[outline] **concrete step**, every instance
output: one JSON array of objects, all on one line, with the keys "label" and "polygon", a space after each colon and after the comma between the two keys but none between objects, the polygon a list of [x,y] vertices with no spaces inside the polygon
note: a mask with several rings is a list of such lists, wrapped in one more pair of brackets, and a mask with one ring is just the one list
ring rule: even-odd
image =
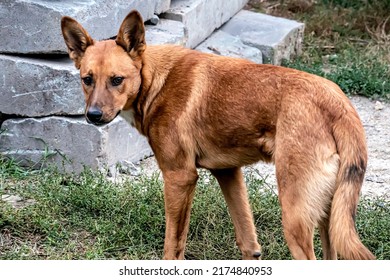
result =
[{"label": "concrete step", "polygon": [[237,37],[245,44],[260,49],[263,55],[263,62],[280,65],[283,59],[289,60],[291,56],[300,55],[303,40],[304,24],[299,22],[282,18],[271,16],[265,14],[253,12],[245,10],[241,10],[228,22],[221,27],[221,30],[227,33]]},{"label": "concrete step", "polygon": [[84,99],[81,88],[79,72],[69,58],[46,59],[38,58],[33,58],[5,55],[0,55],[0,76],[3,80],[0,84],[0,112],[6,114],[30,117],[35,117],[55,115],[78,115],[83,114],[84,108]]},{"label": "concrete step", "polygon": [[150,45],[169,44],[174,44],[178,45],[185,46],[187,41],[187,33],[186,35],[184,24],[180,22],[171,20],[163,19],[159,19],[158,24],[156,25],[145,25],[146,33],[146,43]]},{"label": "concrete step", "polygon": [[242,58],[250,60],[257,63],[262,63],[262,54],[260,50],[256,48],[246,45],[237,37],[231,35],[221,30],[217,30],[207,39],[196,48],[196,50],[209,53],[238,58]]},{"label": "concrete step", "polygon": [[166,11],[170,5],[170,0],[118,0],[114,1],[110,0],[78,0],[56,1],[34,0],[1,0],[0,5],[0,53],[17,53],[21,54],[36,53],[66,53],[66,48],[61,34],[60,23],[61,16],[67,15],[72,17],[79,21],[90,33],[94,39],[106,39],[115,36],[124,17],[133,9],[137,9],[142,15],[145,21],[151,18],[155,12],[160,13]]},{"label": "concrete step", "polygon": [[57,166],[61,171],[78,173],[83,170],[84,166],[102,170],[112,168],[120,161],[136,162],[143,158],[151,155],[152,153],[146,139],[142,136],[123,119],[119,117],[109,124],[104,126],[99,127],[88,124],[83,117],[56,117],[13,119],[5,120],[1,127],[4,132],[0,133],[0,154],[14,158],[18,162],[22,165],[38,168],[42,166],[53,165]]},{"label": "concrete step", "polygon": [[230,0],[228,2],[224,0],[172,0],[170,9],[165,13],[160,16],[165,18],[179,21],[183,23],[188,33],[188,40],[186,46],[190,48],[194,48],[207,38],[213,31],[231,18],[235,14],[244,7],[248,0]]}]

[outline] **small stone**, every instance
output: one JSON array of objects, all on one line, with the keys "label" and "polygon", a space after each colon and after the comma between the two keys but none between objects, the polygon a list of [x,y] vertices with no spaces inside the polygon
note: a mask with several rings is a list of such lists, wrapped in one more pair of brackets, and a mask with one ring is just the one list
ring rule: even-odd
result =
[{"label": "small stone", "polygon": [[131,162],[126,160],[121,160],[123,161],[118,162],[116,166],[120,174],[122,174],[134,176],[138,176],[141,174],[141,170],[140,167]]},{"label": "small stone", "polygon": [[1,198],[2,201],[10,203],[15,203],[19,202],[23,200],[20,196],[14,195],[2,195]]},{"label": "small stone", "polygon": [[35,201],[32,199],[25,199],[17,195],[6,194],[1,196],[1,200],[5,202],[10,204],[13,208],[19,209],[34,204]]},{"label": "small stone", "polygon": [[153,25],[157,25],[159,22],[159,17],[157,15],[153,15],[152,17],[148,22]]},{"label": "small stone", "polygon": [[375,105],[375,109],[376,111],[383,110],[384,109],[384,105],[379,101],[376,101]]}]

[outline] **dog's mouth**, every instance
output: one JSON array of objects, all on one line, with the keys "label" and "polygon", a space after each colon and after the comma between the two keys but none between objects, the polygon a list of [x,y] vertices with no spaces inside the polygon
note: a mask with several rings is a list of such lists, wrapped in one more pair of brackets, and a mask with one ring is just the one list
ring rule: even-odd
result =
[{"label": "dog's mouth", "polygon": [[108,119],[108,120],[104,118],[102,113],[96,112],[89,110],[85,115],[85,117],[88,123],[97,126],[102,126],[110,123],[111,122],[120,114],[121,110],[119,110],[113,118]]},{"label": "dog's mouth", "polygon": [[92,124],[96,126],[102,126],[107,124],[111,122],[113,120],[109,121],[99,121],[95,122],[97,121],[92,121],[86,117],[87,122],[90,124]]}]

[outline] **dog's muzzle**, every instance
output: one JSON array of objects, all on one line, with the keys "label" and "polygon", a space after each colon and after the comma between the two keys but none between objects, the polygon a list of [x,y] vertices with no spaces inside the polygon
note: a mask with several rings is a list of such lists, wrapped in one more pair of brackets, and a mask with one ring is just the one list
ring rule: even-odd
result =
[{"label": "dog's muzzle", "polygon": [[115,117],[108,121],[103,118],[103,112],[100,108],[93,106],[89,108],[85,115],[87,122],[91,124],[98,125],[102,125],[106,124],[110,122],[114,119],[119,115],[121,111],[119,110],[115,116]]}]

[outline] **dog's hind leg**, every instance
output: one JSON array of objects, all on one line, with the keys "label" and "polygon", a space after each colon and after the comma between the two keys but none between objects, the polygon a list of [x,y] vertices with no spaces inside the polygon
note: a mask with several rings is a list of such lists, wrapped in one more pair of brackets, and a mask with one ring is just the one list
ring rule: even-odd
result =
[{"label": "dog's hind leg", "polygon": [[336,177],[339,165],[339,156],[334,153],[334,147],[325,143],[317,142],[314,149],[307,143],[303,143],[288,141],[286,145],[281,141],[279,141],[275,154],[276,173],[278,182],[279,198],[282,209],[282,222],[287,243],[292,254],[295,259],[315,259],[313,244],[313,234],[315,226],[320,225],[321,236],[323,243],[326,258],[334,258],[334,252],[329,240],[327,219],[333,194],[335,190],[335,185]]},{"label": "dog's hind leg", "polygon": [[235,230],[237,244],[242,253],[242,259],[259,259],[261,255],[261,247],[257,240],[256,230],[253,219],[253,215],[249,203],[246,186],[243,177],[243,175],[240,168],[234,168],[230,169],[211,170],[212,174],[217,178],[228,206]]},{"label": "dog's hind leg", "polygon": [[[327,218],[336,188],[336,180],[340,164],[340,160],[334,138],[330,130],[329,121],[318,107],[309,100],[300,100],[305,103],[298,107],[289,104],[296,104],[296,96],[292,95],[286,97],[285,103],[281,110],[277,125],[277,131],[275,137],[275,143],[274,160],[279,193],[279,199],[282,209],[282,222],[286,240],[292,256],[296,259],[315,259],[313,244],[313,238],[314,228]],[[328,239],[323,233],[322,237]]]},{"label": "dog's hind leg", "polygon": [[327,217],[322,220],[319,225],[319,231],[322,245],[323,255],[323,260],[336,260],[337,258],[337,253],[335,249],[333,247],[330,240],[329,233],[329,217]]},{"label": "dog's hind leg", "polygon": [[294,259],[300,259],[304,260],[309,259],[316,259],[314,252],[313,240],[314,224],[306,215],[305,211],[300,200],[304,199],[293,189],[297,186],[290,185],[286,188],[283,184],[279,189],[279,198],[282,208],[282,221],[285,238],[290,251]]}]

